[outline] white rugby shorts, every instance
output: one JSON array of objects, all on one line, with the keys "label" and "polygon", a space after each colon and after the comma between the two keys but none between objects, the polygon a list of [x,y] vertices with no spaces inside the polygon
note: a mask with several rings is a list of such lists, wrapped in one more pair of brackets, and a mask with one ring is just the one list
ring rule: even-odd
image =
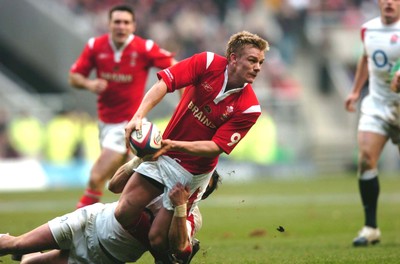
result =
[{"label": "white rugby shorts", "polygon": [[194,175],[189,172],[181,166],[178,162],[171,158],[165,155],[160,157],[155,161],[150,161],[142,162],[135,171],[156,181],[164,185],[164,190],[163,205],[167,210],[173,210],[173,207],[168,195],[169,192],[178,182],[184,185],[189,185],[190,189],[190,196],[188,205],[191,212],[201,199],[201,197],[207,187],[213,171],[204,174]]},{"label": "white rugby shorts", "polygon": [[100,212],[104,210],[106,205],[101,203],[97,203],[92,205],[81,208],[75,211],[56,218],[48,222],[49,226],[54,238],[62,250],[69,250],[69,254],[68,263],[71,264],[115,264],[114,260],[110,258],[101,250],[97,236],[95,223],[96,217]]},{"label": "white rugby shorts", "polygon": [[400,115],[398,106],[393,103],[395,102],[380,101],[382,100],[374,98],[369,95],[363,100],[361,107],[361,115],[358,126],[358,131],[366,131],[375,133],[380,134],[386,136],[390,138],[394,144],[400,144]]},{"label": "white rugby shorts", "polygon": [[99,140],[101,148],[107,148],[119,153],[124,154],[128,151],[127,150],[125,142],[125,126],[126,126],[128,122],[127,121],[119,123],[114,124],[106,123],[99,121]]}]

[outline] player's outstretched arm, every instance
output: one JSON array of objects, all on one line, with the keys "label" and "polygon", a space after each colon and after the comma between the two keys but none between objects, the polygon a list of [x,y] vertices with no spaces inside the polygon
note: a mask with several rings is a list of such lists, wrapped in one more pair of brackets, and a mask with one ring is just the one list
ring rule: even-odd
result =
[{"label": "player's outstretched arm", "polygon": [[36,228],[31,231],[24,234],[20,236],[13,236],[6,234],[0,234],[0,256],[9,254],[18,255],[22,255],[37,252],[53,249],[60,249],[54,238],[50,230],[48,223]]},{"label": "player's outstretched arm", "polygon": [[80,89],[85,89],[90,91],[96,94],[98,94],[102,92],[106,89],[108,84],[106,80],[98,78],[96,79],[90,79],[79,73],[76,73],[70,72],[69,77],[69,84],[74,87]]},{"label": "player's outstretched arm", "polygon": [[189,245],[189,240],[187,228],[186,224],[187,216],[187,208],[186,204],[189,197],[189,187],[179,183],[173,187],[169,193],[169,197],[171,201],[175,208],[174,213],[168,235],[169,239],[169,244],[172,252],[179,253],[184,251]]},{"label": "player's outstretched arm", "polygon": [[361,93],[361,91],[365,84],[367,80],[369,75],[368,72],[368,60],[367,55],[364,54],[359,60],[357,66],[354,82],[352,90],[348,97],[346,98],[345,105],[345,109],[350,112],[354,112],[356,110],[355,108],[355,104],[359,98]]},{"label": "player's outstretched arm", "polygon": [[136,156],[129,161],[120,167],[112,177],[109,182],[108,187],[109,190],[114,193],[121,193],[127,182],[134,172],[134,169],[137,168],[142,161],[142,159]]},{"label": "player's outstretched arm", "polygon": [[162,140],[162,148],[154,154],[153,159],[157,159],[160,156],[171,150],[178,151],[186,153],[197,156],[210,157],[215,157],[221,154],[223,151],[215,142],[211,140],[203,141],[179,141],[167,139]]},{"label": "player's outstretched arm", "polygon": [[139,107],[134,115],[125,128],[125,140],[127,148],[129,148],[129,138],[133,130],[141,130],[141,125],[142,119],[146,117],[149,111],[155,107],[163,98],[167,92],[167,86],[163,80],[159,80],[159,81],[155,83],[145,95]]}]

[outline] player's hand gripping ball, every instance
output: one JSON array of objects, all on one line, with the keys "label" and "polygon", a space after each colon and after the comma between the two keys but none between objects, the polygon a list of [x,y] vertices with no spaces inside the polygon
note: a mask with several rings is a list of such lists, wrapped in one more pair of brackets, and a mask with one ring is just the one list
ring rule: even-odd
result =
[{"label": "player's hand gripping ball", "polygon": [[155,124],[147,121],[142,123],[142,127],[141,130],[134,130],[131,134],[129,141],[130,141],[130,147],[133,154],[141,158],[145,156],[154,154],[156,152],[161,148],[161,144],[162,136],[160,131]]}]

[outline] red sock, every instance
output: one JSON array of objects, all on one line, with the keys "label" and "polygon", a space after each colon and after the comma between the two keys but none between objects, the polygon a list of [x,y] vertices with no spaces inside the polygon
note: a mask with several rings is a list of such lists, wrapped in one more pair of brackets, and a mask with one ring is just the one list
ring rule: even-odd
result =
[{"label": "red sock", "polygon": [[83,195],[78,203],[76,207],[79,208],[89,205],[99,202],[102,195],[102,192],[100,191],[95,191],[88,188],[89,189],[86,189]]},{"label": "red sock", "polygon": [[192,251],[192,246],[190,243],[183,252],[175,254],[176,258],[181,261],[183,261],[183,263],[187,263],[191,255]]}]

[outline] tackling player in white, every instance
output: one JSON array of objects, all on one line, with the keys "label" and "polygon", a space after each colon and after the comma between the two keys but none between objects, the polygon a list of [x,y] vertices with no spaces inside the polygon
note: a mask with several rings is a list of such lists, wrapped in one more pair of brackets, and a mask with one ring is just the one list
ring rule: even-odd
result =
[{"label": "tackling player in white", "polygon": [[[25,264],[44,263],[61,263],[114,264],[137,261],[148,249],[153,256],[156,263],[164,264],[189,263],[199,249],[199,241],[193,237],[202,226],[202,217],[197,206],[191,214],[187,215],[187,210],[180,210],[185,207],[189,197],[189,187],[178,184],[169,191],[169,196],[176,209],[171,221],[169,232],[170,253],[162,255],[151,250],[148,238],[148,233],[154,218],[162,206],[162,196],[158,197],[147,206],[146,210],[142,212],[140,221],[137,230],[128,232],[117,222],[114,216],[114,210],[118,202],[104,204],[98,203],[81,208],[75,211],[56,218],[31,231],[19,236],[13,236],[6,234],[0,234],[0,256],[13,253],[13,258],[17,259],[24,255],[21,263]],[[133,169],[141,162],[138,158],[134,159],[120,167],[110,182],[109,189],[116,193],[121,192],[124,186],[133,173]],[[219,174],[215,172],[212,177],[203,198],[207,198],[217,187],[220,180]],[[46,250],[51,250],[44,253],[39,253]]]}]

